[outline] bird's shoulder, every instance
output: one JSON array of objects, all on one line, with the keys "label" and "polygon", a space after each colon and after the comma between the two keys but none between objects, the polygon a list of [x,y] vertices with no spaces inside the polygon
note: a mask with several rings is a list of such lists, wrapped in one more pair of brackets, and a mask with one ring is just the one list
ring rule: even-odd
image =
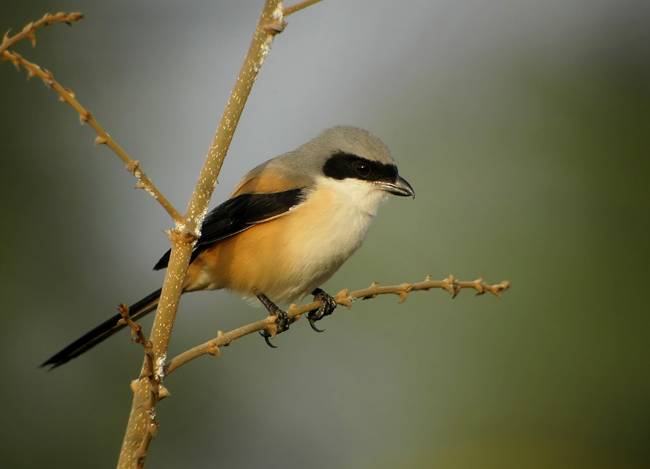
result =
[{"label": "bird's shoulder", "polygon": [[256,194],[273,193],[291,190],[299,188],[306,188],[312,186],[314,182],[314,171],[306,167],[305,163],[300,161],[300,157],[291,152],[267,161],[257,166],[244,175],[239,182],[230,198],[245,194]]},{"label": "bird's shoulder", "polygon": [[[200,253],[216,243],[245,231],[254,226],[288,214],[295,207],[301,204],[305,199],[312,183],[311,178],[291,176],[276,166],[269,167],[268,163],[249,172],[241,181],[229,199],[212,209],[206,216],[201,228],[201,235],[197,241],[191,259],[194,260]],[[169,250],[160,259],[153,268],[157,270],[167,267],[170,254]]]}]

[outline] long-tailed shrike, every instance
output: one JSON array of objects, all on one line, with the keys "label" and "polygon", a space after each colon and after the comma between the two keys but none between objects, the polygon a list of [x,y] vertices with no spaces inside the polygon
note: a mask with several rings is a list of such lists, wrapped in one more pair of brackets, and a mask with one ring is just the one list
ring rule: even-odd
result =
[{"label": "long-tailed shrike", "polygon": [[[316,330],[315,321],[331,313],[336,305],[332,298],[318,287],[330,278],[360,246],[381,202],[390,194],[401,196],[415,196],[410,184],[400,176],[388,149],[379,138],[360,128],[339,126],[328,130],[294,150],[269,160],[250,171],[241,181],[230,198],[208,214],[201,228],[201,234],[194,248],[184,284],[184,293],[202,290],[228,289],[250,298],[257,297],[270,313],[278,316],[278,331],[287,330],[289,322],[286,313],[275,305],[293,302],[310,293],[323,301],[323,307],[308,314],[310,325]],[[123,328],[119,314],[112,317],[67,346],[44,362],[43,366],[57,367],[78,356]],[[160,288],[129,307],[131,318],[137,320],[156,308],[161,290]],[[169,260],[169,250],[154,266],[155,271],[165,268]]]}]

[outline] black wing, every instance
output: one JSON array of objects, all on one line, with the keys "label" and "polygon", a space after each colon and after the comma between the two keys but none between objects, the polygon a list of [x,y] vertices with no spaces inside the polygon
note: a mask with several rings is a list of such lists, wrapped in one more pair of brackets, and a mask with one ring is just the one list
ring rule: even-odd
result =
[{"label": "black wing", "polygon": [[[190,260],[191,262],[203,251],[213,244],[243,231],[257,224],[283,214],[302,201],[303,189],[299,188],[282,192],[258,194],[244,194],[231,198],[215,208],[206,216],[201,229],[201,236],[196,244]],[[159,270],[167,267],[169,261],[170,251],[168,250],[154,266],[154,270]]]}]

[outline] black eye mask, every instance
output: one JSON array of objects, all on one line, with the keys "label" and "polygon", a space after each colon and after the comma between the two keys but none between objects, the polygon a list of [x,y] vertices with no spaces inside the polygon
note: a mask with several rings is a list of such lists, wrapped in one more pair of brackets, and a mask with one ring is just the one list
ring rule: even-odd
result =
[{"label": "black eye mask", "polygon": [[383,164],[376,161],[369,160],[352,154],[339,152],[332,155],[326,162],[323,167],[323,175],[339,180],[348,178],[352,178],[369,181],[381,181],[392,182],[396,181],[398,172],[396,166],[392,164]]}]

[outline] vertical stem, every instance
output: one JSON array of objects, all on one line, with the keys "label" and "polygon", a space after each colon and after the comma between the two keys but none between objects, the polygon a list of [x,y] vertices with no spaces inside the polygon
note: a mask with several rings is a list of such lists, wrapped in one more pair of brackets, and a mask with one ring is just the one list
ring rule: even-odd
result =
[{"label": "vertical stem", "polygon": [[157,425],[155,417],[160,384],[163,378],[160,368],[166,360],[166,353],[174,322],[182,289],[183,282],[187,268],[193,244],[182,236],[173,231],[169,234],[172,239],[172,250],[169,265],[163,286],[151,336],[153,360],[153,368],[148,362],[146,356],[142,367],[140,377],[131,384],[133,395],[132,405],[117,467],[127,469],[144,467],[144,461],[151,441],[157,430]]},{"label": "vertical stem", "polygon": [[164,377],[162,371],[184,281],[193,245],[204,217],[225,157],[240,117],[257,75],[269,50],[274,36],[284,28],[282,6],[280,0],[266,0],[249,49],[210,146],[196,186],[189,202],[184,223],[178,223],[170,233],[172,247],[170,259],[150,338],[154,360],[153,371],[145,358],[140,377],[132,382],[133,401],[117,467],[127,469],[143,467],[148,448],[157,428],[155,413],[161,383]]}]

